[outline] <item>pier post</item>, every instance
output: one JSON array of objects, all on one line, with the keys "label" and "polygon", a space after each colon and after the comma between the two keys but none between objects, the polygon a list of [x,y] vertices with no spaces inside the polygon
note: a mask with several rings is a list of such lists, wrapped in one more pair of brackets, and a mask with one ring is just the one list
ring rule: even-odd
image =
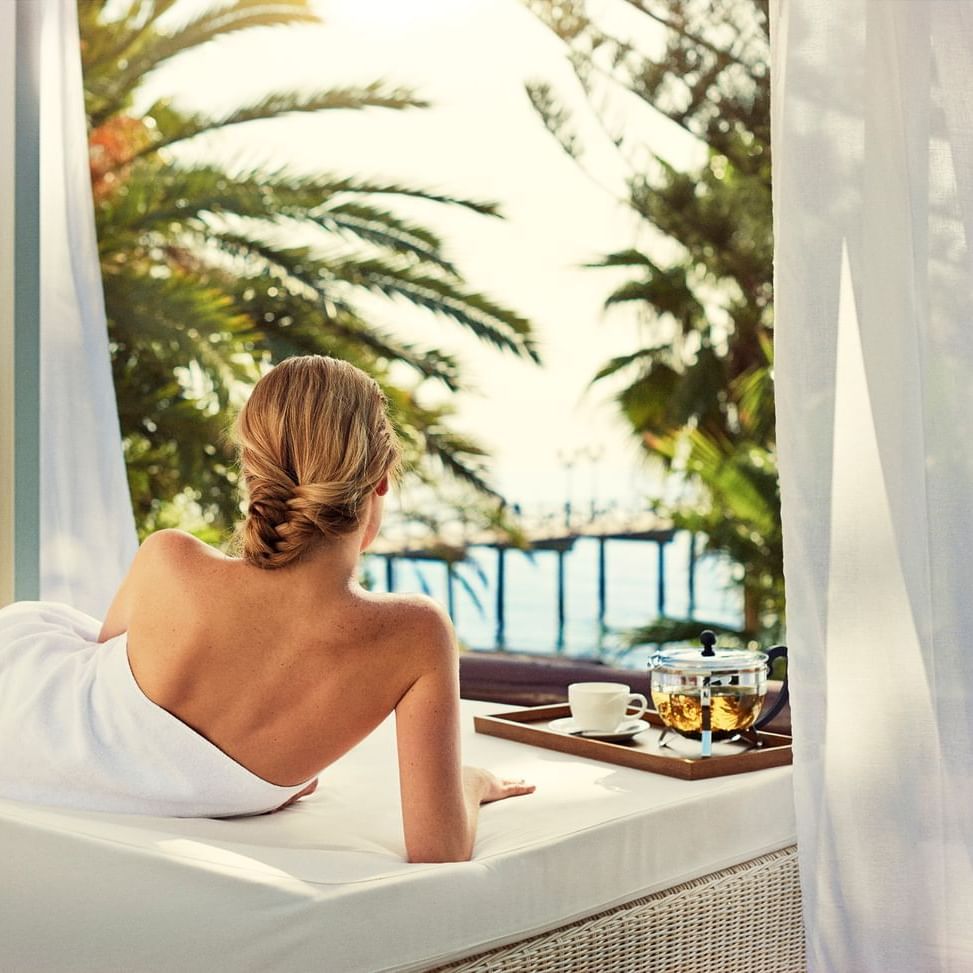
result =
[{"label": "pier post", "polygon": [[498,649],[505,646],[505,548],[497,546],[497,578],[496,601],[496,624],[495,641]]},{"label": "pier post", "polygon": [[447,610],[451,620],[455,623],[455,613],[454,568],[453,561],[445,561],[446,571]]},{"label": "pier post", "polygon": [[394,560],[392,555],[385,555],[386,567],[386,590],[390,593],[395,590],[395,577]]},{"label": "pier post", "polygon": [[696,544],[696,532],[690,532],[690,542],[688,564],[688,616],[691,620],[695,615],[696,605],[696,585],[695,572],[697,555]]},{"label": "pier post", "polygon": [[602,631],[605,627],[606,607],[606,546],[607,540],[603,537],[598,538],[598,571],[597,580],[598,602],[598,619],[599,627]]},{"label": "pier post", "polygon": [[565,553],[564,549],[557,549],[557,650],[564,649],[565,640],[564,636],[565,632]]},{"label": "pier post", "polygon": [[657,541],[658,565],[657,592],[657,611],[660,618],[665,617],[665,593],[666,589],[665,576],[665,541]]}]

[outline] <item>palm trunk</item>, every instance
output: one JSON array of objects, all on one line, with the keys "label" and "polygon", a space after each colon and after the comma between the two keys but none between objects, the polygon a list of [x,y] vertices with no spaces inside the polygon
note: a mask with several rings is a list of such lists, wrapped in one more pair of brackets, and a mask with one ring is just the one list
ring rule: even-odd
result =
[{"label": "palm trunk", "polygon": [[749,636],[756,638],[760,630],[760,602],[759,591],[745,585],[744,586],[744,629]]}]

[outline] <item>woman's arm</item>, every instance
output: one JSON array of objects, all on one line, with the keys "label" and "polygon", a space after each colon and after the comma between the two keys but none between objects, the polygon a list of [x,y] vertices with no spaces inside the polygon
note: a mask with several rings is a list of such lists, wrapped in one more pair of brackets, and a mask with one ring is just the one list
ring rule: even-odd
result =
[{"label": "woman's arm", "polygon": [[396,706],[396,726],[404,832],[408,860],[412,862],[466,861],[472,856],[480,804],[534,791],[533,787],[520,782],[500,781],[486,770],[461,767],[458,655],[451,624],[440,608],[429,602],[416,606],[415,640],[425,668]]}]

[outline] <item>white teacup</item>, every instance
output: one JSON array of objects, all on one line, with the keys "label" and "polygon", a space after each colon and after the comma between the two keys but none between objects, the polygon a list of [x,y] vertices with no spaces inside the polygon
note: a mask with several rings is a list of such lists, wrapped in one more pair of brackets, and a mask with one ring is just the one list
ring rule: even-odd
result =
[{"label": "white teacup", "polygon": [[[631,693],[628,685],[610,682],[583,682],[568,685],[568,696],[572,717],[581,732],[612,732],[623,723],[641,717],[649,706],[644,694]],[[640,707],[637,712],[629,713],[628,708],[634,703],[639,703]]]}]

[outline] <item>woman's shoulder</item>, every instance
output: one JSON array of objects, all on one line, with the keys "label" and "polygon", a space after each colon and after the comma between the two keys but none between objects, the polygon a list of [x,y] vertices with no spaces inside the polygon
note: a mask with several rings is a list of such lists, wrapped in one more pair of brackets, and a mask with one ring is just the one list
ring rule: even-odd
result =
[{"label": "woman's shoulder", "polygon": [[400,593],[384,593],[366,592],[364,596],[368,603],[381,614],[414,624],[433,628],[451,625],[449,617],[442,605],[434,599],[422,594]]},{"label": "woman's shoulder", "polygon": [[383,629],[400,645],[404,639],[430,651],[446,651],[451,653],[456,650],[456,637],[450,617],[442,605],[430,597],[419,594],[393,594],[368,592],[363,597]]},{"label": "woman's shoulder", "polygon": [[188,532],[173,528],[164,528],[149,534],[142,542],[139,549],[139,554],[146,557],[176,559],[195,558],[206,556],[226,560],[225,555]]},{"label": "woman's shoulder", "polygon": [[178,573],[200,567],[226,563],[229,559],[221,552],[191,534],[181,530],[168,528],[156,531],[146,537],[142,542],[136,556],[136,565],[153,574],[164,573],[169,574]]},{"label": "woman's shoulder", "polygon": [[136,616],[143,619],[148,616],[170,614],[175,599],[181,604],[181,617],[186,614],[182,607],[187,601],[187,592],[199,592],[206,575],[205,565],[214,565],[220,560],[226,560],[223,555],[188,533],[173,529],[163,529],[148,535],[142,542],[126,577],[118,591],[103,624],[100,636],[101,641],[128,630]]},{"label": "woman's shoulder", "polygon": [[[182,597],[188,591],[200,591],[211,581],[218,586],[224,583],[223,574],[231,561],[226,555],[185,531],[174,529],[162,529],[152,533],[142,541],[133,565],[133,573],[137,589],[149,600],[168,600],[169,596],[177,593]],[[160,598],[152,599],[153,593]]]}]

